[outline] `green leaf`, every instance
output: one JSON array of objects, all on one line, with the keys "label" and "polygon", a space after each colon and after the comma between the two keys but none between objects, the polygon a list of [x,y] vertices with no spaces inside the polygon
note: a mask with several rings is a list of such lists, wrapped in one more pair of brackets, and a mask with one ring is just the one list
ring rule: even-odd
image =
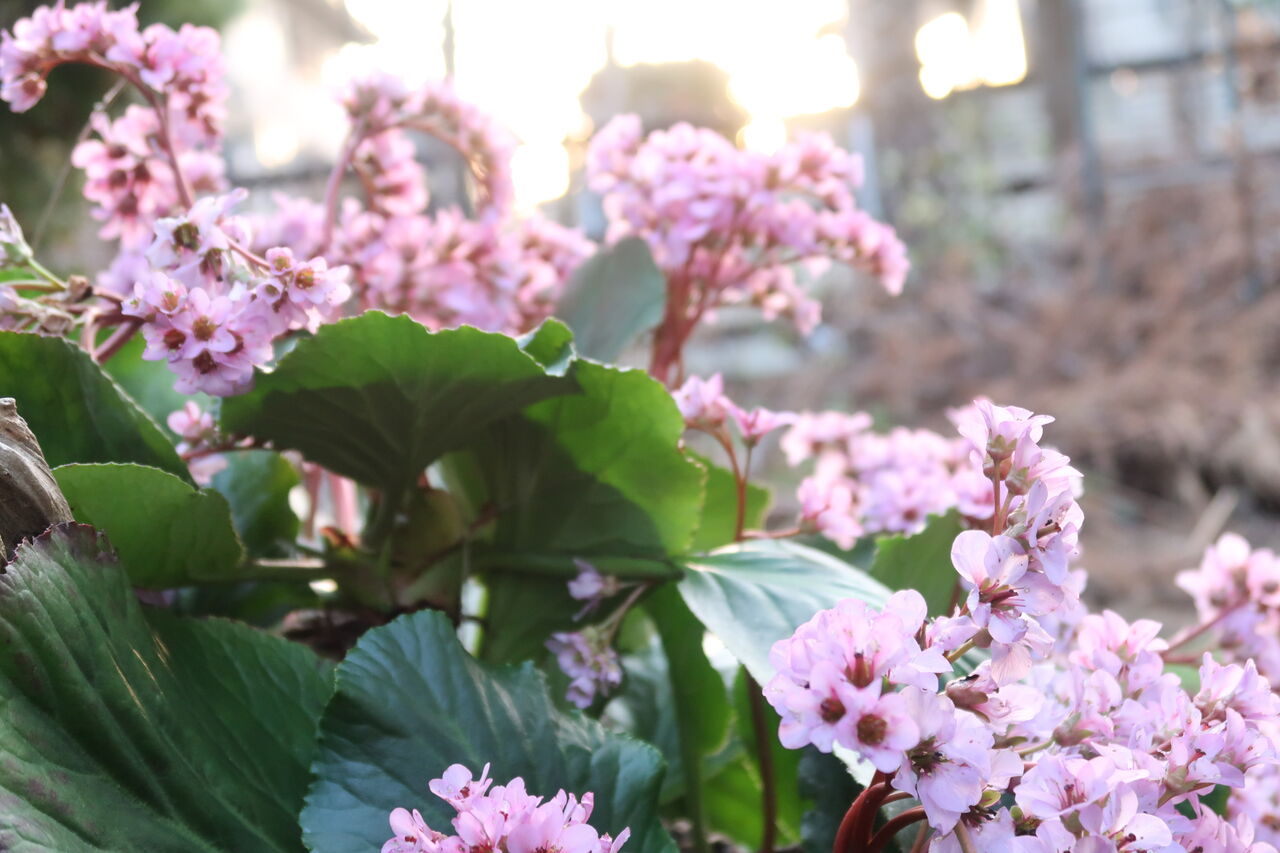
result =
[{"label": "green leaf", "polygon": [[[714,464],[698,454],[689,453],[707,469],[705,496],[700,523],[691,548],[695,552],[707,551],[733,542],[735,538],[738,498],[735,478],[729,469]],[[772,495],[768,489],[753,483],[748,483],[744,529],[761,529]]]},{"label": "green leaf", "polygon": [[956,511],[952,510],[944,515],[930,517],[924,530],[910,536],[898,535],[880,538],[870,572],[872,576],[894,590],[917,589],[925,598],[930,616],[945,615],[951,602],[952,592],[957,576],[950,557],[951,548],[955,539],[964,528]]},{"label": "green leaf", "polygon": [[169,473],[137,464],[69,464],[53,470],[76,520],[91,525],[106,533],[135,586],[169,588],[200,582],[232,580],[242,576],[243,548],[234,530],[228,503],[218,492],[198,490]]},{"label": "green leaf", "polygon": [[454,810],[428,792],[427,782],[455,762],[477,771],[488,761],[499,784],[520,775],[532,794],[550,796],[562,788],[577,795],[589,790],[597,795],[591,825],[613,834],[630,825],[635,853],[674,853],[674,845],[657,819],[656,805],[662,772],[661,757],[653,748],[629,738],[607,734],[599,724],[577,713],[562,714],[554,709],[542,676],[531,666],[490,668],[469,657],[456,640],[451,623],[440,613],[421,611],[366,633],[338,669],[338,690],[324,714],[313,782],[301,818],[305,841],[315,853],[369,853],[389,837],[388,816],[394,807],[419,808],[430,825],[446,828]]},{"label": "green leaf", "polygon": [[278,448],[298,449],[308,459],[365,484],[398,492],[414,482],[426,466],[445,453],[470,442],[478,431],[540,399],[574,391],[571,382],[551,376],[510,337],[466,327],[432,333],[409,317],[372,312],[324,326],[314,337],[300,342],[271,372],[258,375],[250,393],[224,400],[221,413],[223,430],[274,442]]},{"label": "green leaf", "polygon": [[544,644],[553,632],[575,630],[574,616],[582,607],[582,602],[573,599],[568,593],[565,580],[515,572],[495,572],[485,578],[489,594],[486,622],[495,629],[485,632],[481,656],[487,661],[495,663],[511,663],[544,657]]},{"label": "green leaf", "polygon": [[289,553],[298,533],[299,521],[289,504],[289,493],[300,481],[295,466],[279,454],[271,451],[251,450],[225,454],[228,466],[213,477],[212,486],[227,499],[234,526],[249,553],[257,557],[283,557]]},{"label": "green leaf", "polygon": [[16,398],[19,412],[41,444],[46,459],[52,467],[70,463],[131,462],[163,469],[189,481],[189,471],[160,427],[81,349],[63,339],[5,331],[0,333],[0,395]]},{"label": "green leaf", "polygon": [[684,564],[687,571],[678,588],[692,612],[747,669],[760,684],[766,684],[774,672],[767,659],[770,648],[777,641],[790,636],[796,628],[820,610],[825,609],[846,598],[858,598],[880,607],[891,592],[864,572],[812,548],[776,540],[753,540],[705,555],[686,558]]},{"label": "green leaf", "polygon": [[145,613],[102,539],[84,526],[63,526],[22,547],[0,578],[0,797],[0,849],[30,853],[99,853],[103,851],[145,850],[149,853],[234,853],[302,850],[296,817],[305,793],[318,719],[332,688],[332,677],[309,650],[229,622],[184,620],[160,611]]},{"label": "green leaf", "polygon": [[579,352],[588,357],[607,362],[615,361],[623,351],[636,337],[658,325],[663,315],[666,296],[666,279],[654,262],[647,245],[639,238],[631,237],[603,249],[580,267],[573,276],[565,296],[558,305],[557,314],[573,329]]},{"label": "green leaf", "polygon": [[694,850],[705,850],[707,845],[705,832],[703,758],[719,750],[726,740],[731,713],[724,683],[703,652],[704,627],[688,609],[673,585],[667,584],[652,593],[644,605],[652,617],[666,655],[684,779],[685,816],[692,821]]},{"label": "green leaf", "polygon": [[652,565],[634,564],[619,574],[669,576],[675,572],[664,562],[669,555],[683,553],[691,543],[702,501],[704,471],[678,449],[684,422],[666,389],[643,373],[577,360],[571,372],[583,393],[543,401],[479,434],[467,454],[450,462],[455,484],[472,508],[490,506],[496,517],[487,565],[503,569],[537,568],[538,558],[546,558],[563,575],[572,575],[574,556],[592,560],[605,572],[618,568],[599,561],[611,557],[658,561]]}]

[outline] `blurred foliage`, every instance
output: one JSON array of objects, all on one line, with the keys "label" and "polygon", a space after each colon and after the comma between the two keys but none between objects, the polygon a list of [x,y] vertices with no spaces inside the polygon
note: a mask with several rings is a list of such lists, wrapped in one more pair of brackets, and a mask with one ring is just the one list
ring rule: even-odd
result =
[{"label": "blurred foliage", "polygon": [[[76,141],[94,106],[115,82],[109,73],[84,66],[63,66],[52,73],[48,93],[34,109],[22,114],[11,113],[6,105],[0,105],[0,200],[10,206],[31,237],[51,194],[55,192]],[[141,26],[162,22],[176,28],[184,23],[220,27],[240,10],[243,0],[147,0],[138,11]],[[59,198],[45,238],[46,242],[74,233],[88,207],[79,194],[79,175],[71,175]],[[33,0],[0,0],[0,25],[7,28],[42,4]],[[115,114],[129,96],[124,92],[116,103]],[[113,8],[124,4],[111,2]]]}]

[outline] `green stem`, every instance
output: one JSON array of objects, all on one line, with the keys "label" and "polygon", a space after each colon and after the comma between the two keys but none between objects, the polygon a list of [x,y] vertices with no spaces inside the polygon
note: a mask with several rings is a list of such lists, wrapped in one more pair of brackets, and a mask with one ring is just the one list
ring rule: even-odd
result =
[{"label": "green stem", "polygon": [[50,283],[57,292],[66,290],[67,286],[65,282],[49,270],[34,257],[31,257],[28,262],[29,267]]}]

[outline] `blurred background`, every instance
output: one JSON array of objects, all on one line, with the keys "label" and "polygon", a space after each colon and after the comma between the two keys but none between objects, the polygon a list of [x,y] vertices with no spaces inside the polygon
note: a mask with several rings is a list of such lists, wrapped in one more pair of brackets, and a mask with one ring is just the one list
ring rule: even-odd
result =
[{"label": "blurred background", "polygon": [[[1280,546],[1280,62],[1280,3],[1269,0],[538,0],[143,0],[141,19],[209,24],[222,30],[234,90],[227,142],[230,178],[267,204],[274,189],[317,196],[345,128],[331,92],[354,71],[378,66],[414,81],[451,76],[462,95],[498,117],[521,140],[513,165],[518,204],[601,233],[600,202],[582,187],[585,143],[613,114],[637,112],[649,130],[684,121],[714,128],[743,146],[769,150],[797,130],[824,130],[867,160],[862,205],[896,227],[909,247],[913,270],[904,295],[894,300],[866,282],[827,281],[824,325],[810,339],[725,312],[689,354],[694,373],[722,371],[739,402],[791,409],[865,408],[885,423],[948,428],[944,410],[981,394],[1057,416],[1049,437],[1087,471],[1085,555],[1095,605],[1123,600],[1126,611],[1179,622],[1188,602],[1169,580],[1224,529],[1236,529],[1258,545]],[[62,69],[45,102],[24,117],[0,112],[0,193],[25,223],[38,220],[56,195],[46,249],[61,268],[90,270],[105,259],[78,195],[76,175],[59,191],[67,155],[92,105],[111,84],[91,71]],[[435,206],[456,202],[464,181],[446,151],[424,146]],[[0,0],[0,24],[8,26],[36,4]]]}]

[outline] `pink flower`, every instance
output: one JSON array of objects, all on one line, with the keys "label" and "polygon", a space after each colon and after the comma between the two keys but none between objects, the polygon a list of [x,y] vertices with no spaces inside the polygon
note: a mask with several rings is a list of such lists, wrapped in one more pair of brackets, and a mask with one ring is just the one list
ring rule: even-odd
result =
[{"label": "pink flower", "polygon": [[789,412],[777,412],[759,407],[746,410],[730,403],[729,412],[737,426],[746,444],[756,444],[767,434],[793,422],[795,415]]},{"label": "pink flower", "polygon": [[976,716],[956,709],[949,699],[929,691],[911,687],[903,691],[907,712],[919,727],[920,741],[908,754],[893,780],[894,787],[918,797],[925,810],[929,824],[942,833],[950,832],[958,820],[980,801],[992,770],[992,734]]},{"label": "pink flower", "polygon": [[[849,727],[850,743],[846,745],[867,759],[881,772],[892,773],[900,767],[906,752],[917,744],[920,738],[919,728],[910,715],[906,701],[900,694],[890,693],[880,696],[875,700],[856,704]],[[879,693],[879,688],[877,684],[863,690]]]},{"label": "pink flower", "polygon": [[705,380],[693,376],[689,377],[682,386],[672,394],[687,426],[693,428],[714,429],[726,421],[735,406],[723,392],[723,381],[720,374],[716,374]]},{"label": "pink flower", "polygon": [[856,541],[864,532],[857,516],[854,491],[848,483],[838,480],[827,480],[811,477],[802,481],[797,493],[801,506],[801,524],[819,532],[842,548],[847,550],[853,547]]}]

